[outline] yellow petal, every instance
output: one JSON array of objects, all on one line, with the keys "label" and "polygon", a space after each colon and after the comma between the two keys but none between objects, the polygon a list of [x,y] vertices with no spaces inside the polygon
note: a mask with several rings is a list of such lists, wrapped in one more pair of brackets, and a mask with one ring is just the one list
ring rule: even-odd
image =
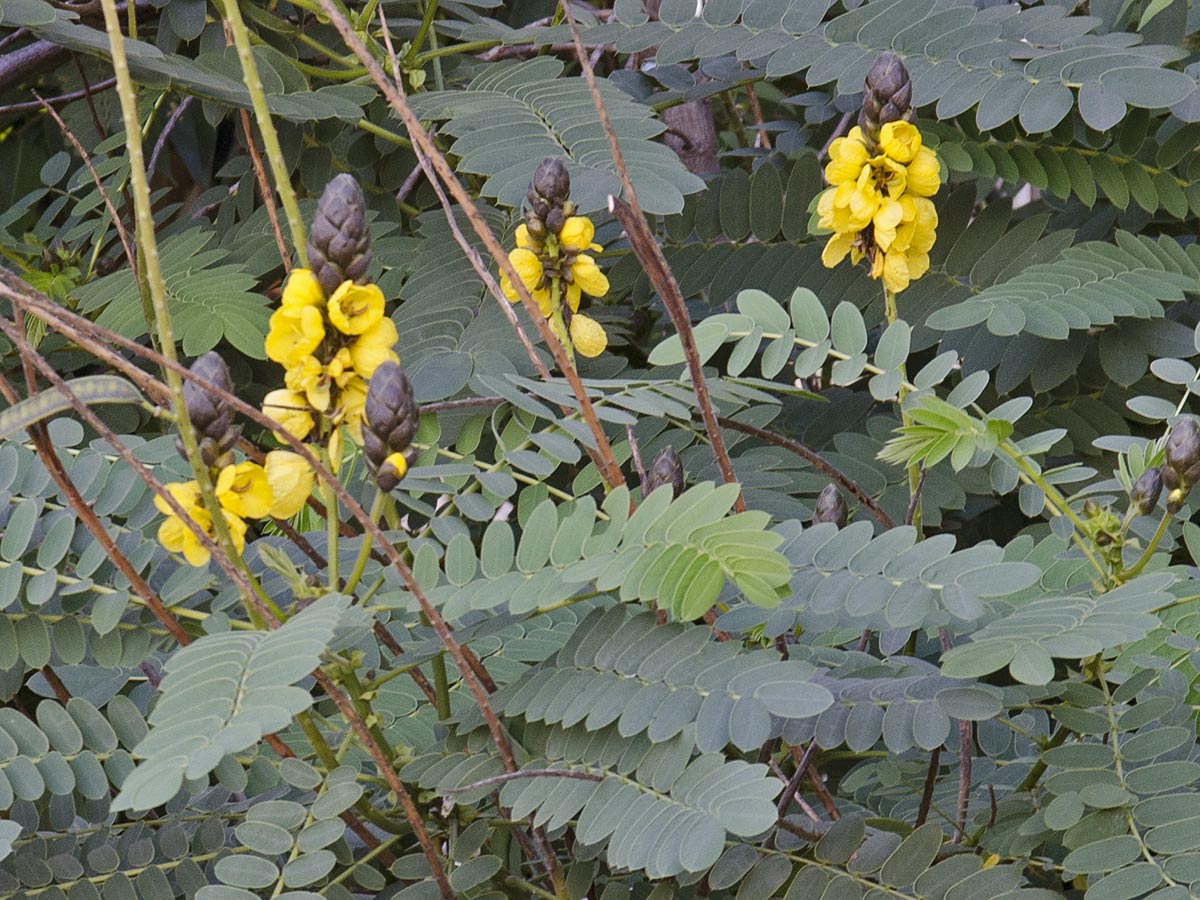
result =
[{"label": "yellow petal", "polygon": [[387,456],[384,461],[382,468],[391,467],[394,471],[396,478],[403,479],[408,469],[408,463],[403,453],[396,452]]},{"label": "yellow petal", "polygon": [[882,268],[882,279],[886,289],[894,293],[903,292],[910,284],[910,275],[907,255],[902,252],[892,252],[884,255],[884,260]]},{"label": "yellow petal", "polygon": [[530,236],[526,224],[520,224],[515,231],[515,240],[517,248],[523,248],[533,250],[539,249],[537,245]]},{"label": "yellow petal", "polygon": [[268,358],[288,368],[298,364],[303,358],[314,353],[325,337],[324,323],[320,312],[316,307],[307,306],[296,309],[281,308],[273,313],[269,321],[269,330],[265,340],[265,350]]},{"label": "yellow petal", "polygon": [[353,368],[356,373],[365,378],[369,378],[383,361],[399,362],[399,358],[393,349],[399,338],[394,322],[389,317],[383,317],[375,327],[365,332],[350,346],[349,351]]},{"label": "yellow petal", "polygon": [[566,219],[559,235],[559,241],[562,246],[575,251],[584,251],[590,249],[594,234],[594,224],[585,216],[573,216]]},{"label": "yellow petal", "polygon": [[341,333],[349,335],[360,335],[375,325],[383,318],[385,301],[381,290],[374,284],[358,285],[348,281],[342,283],[330,298],[328,308],[330,321]]},{"label": "yellow petal", "polygon": [[921,147],[912,161],[907,167],[907,192],[919,197],[926,197],[933,196],[940,188],[940,164],[938,158],[929,148]]},{"label": "yellow petal", "polygon": [[[183,509],[187,510],[199,504],[200,500],[200,493],[198,484],[195,480],[187,482],[177,482],[167,483],[162,486]],[[167,515],[175,515],[173,511],[164,498],[156,495],[154,499],[154,504],[159,511]]]},{"label": "yellow petal", "polygon": [[319,307],[325,300],[324,292],[312,270],[296,268],[292,270],[282,294],[282,304],[284,308],[297,310],[307,306]]},{"label": "yellow petal", "polygon": [[305,459],[298,454],[288,451],[272,451],[266,455],[264,469],[271,493],[272,499],[269,514],[274,517],[284,519],[291,518],[304,506],[312,492],[314,483],[314,472]]},{"label": "yellow petal", "polygon": [[922,138],[918,129],[911,123],[904,121],[896,121],[884,124],[881,129],[879,142],[881,148],[887,156],[901,164],[908,164],[913,160],[922,145]]},{"label": "yellow petal", "polygon": [[289,433],[297,440],[303,440],[313,429],[315,422],[304,395],[284,388],[268,393],[264,399],[263,413],[279,425],[282,431]]},{"label": "yellow petal", "polygon": [[850,250],[853,242],[853,234],[835,234],[830,238],[822,252],[822,262],[828,268],[832,268],[842,261]]},{"label": "yellow petal", "polygon": [[571,269],[572,280],[583,292],[593,297],[602,297],[609,291],[609,281],[591,256],[585,254],[581,254],[576,257]]},{"label": "yellow petal", "polygon": [[248,461],[225,467],[219,475],[217,486],[217,496],[222,508],[238,517],[261,518],[268,514],[272,503],[271,491],[266,474],[262,467],[253,462]]},{"label": "yellow petal", "polygon": [[825,169],[825,175],[828,182],[833,185],[856,181],[869,159],[869,152],[860,139],[848,136],[834,140],[829,149],[830,160]]},{"label": "yellow petal", "polygon": [[575,351],[581,355],[590,358],[599,356],[606,348],[608,342],[606,333],[600,324],[586,315],[577,314],[572,317],[570,325],[570,335]]},{"label": "yellow petal", "polygon": [[565,297],[568,307],[573,312],[577,312],[580,304],[581,296],[581,290],[577,284],[570,284],[566,286]]},{"label": "yellow petal", "polygon": [[543,267],[541,261],[533,251],[518,247],[509,253],[510,262],[527,289],[532,292],[537,288],[543,277]]},{"label": "yellow petal", "polygon": [[903,206],[899,201],[891,199],[885,199],[880,205],[873,219],[874,227],[874,237],[878,246],[885,251],[889,249],[896,235],[896,230],[903,217]]}]

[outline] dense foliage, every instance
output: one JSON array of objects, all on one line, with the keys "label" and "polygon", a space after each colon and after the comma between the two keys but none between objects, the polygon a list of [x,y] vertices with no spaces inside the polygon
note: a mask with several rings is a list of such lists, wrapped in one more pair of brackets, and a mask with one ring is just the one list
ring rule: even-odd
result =
[{"label": "dense foliage", "polygon": [[0,895],[41,900],[591,898],[1171,900],[1200,896],[1200,583],[1199,430],[1189,400],[1200,391],[1200,55],[1200,9],[1185,0],[1020,0],[617,0],[611,5],[495,0],[0,0]]}]

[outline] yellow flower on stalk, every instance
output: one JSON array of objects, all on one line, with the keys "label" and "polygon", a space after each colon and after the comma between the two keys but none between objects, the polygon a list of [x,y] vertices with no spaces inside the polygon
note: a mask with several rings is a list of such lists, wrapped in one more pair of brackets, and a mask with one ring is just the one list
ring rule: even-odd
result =
[{"label": "yellow flower on stalk", "polygon": [[576,252],[581,252],[590,250],[598,252],[604,248],[600,245],[593,243],[595,229],[590,219],[584,216],[573,216],[566,219],[558,236],[560,245]]},{"label": "yellow flower on stalk", "polygon": [[[549,317],[552,312],[549,289],[542,286],[544,269],[541,261],[534,250],[519,246],[509,253],[509,260],[521,281],[537,302],[543,315]],[[511,303],[519,302],[519,296],[507,273],[502,272],[500,282],[501,290]]]},{"label": "yellow flower on stalk", "polygon": [[256,519],[265,517],[269,513],[272,503],[272,491],[266,474],[263,468],[254,462],[247,461],[224,467],[219,474],[215,486],[217,499],[224,510],[239,517]]},{"label": "yellow flower on stalk", "polygon": [[399,363],[399,358],[393,349],[398,340],[398,332],[393,321],[385,316],[372,328],[362,333],[348,348],[353,370],[360,376],[368,379],[383,362],[388,361]]},{"label": "yellow flower on stalk", "polygon": [[314,484],[314,474],[312,468],[302,456],[294,452],[280,450],[271,452],[266,455],[264,466],[265,475],[270,487],[272,499],[269,514],[273,517],[283,519],[291,518],[304,506],[312,492]]},{"label": "yellow flower on stalk", "polygon": [[[201,543],[200,539],[184,521],[173,511],[164,498],[156,496],[154,502],[157,509],[168,517],[160,524],[157,535],[160,544],[170,552],[181,553],[190,565],[198,567],[206,565],[211,557],[210,551]],[[166,490],[184,510],[187,517],[205,534],[215,540],[216,534],[211,517],[207,509],[201,504],[198,484],[193,481],[165,484]],[[244,551],[246,526],[243,520],[228,510],[221,509],[235,549],[239,554]]]},{"label": "yellow flower on stalk", "polygon": [[855,125],[846,136],[835,139],[831,144],[829,150],[830,159],[825,168],[826,179],[832,185],[856,182],[863,168],[871,156],[865,144],[861,128]]},{"label": "yellow flower on stalk", "polygon": [[268,358],[288,368],[293,367],[315,352],[325,337],[324,320],[318,308],[311,306],[284,306],[274,312],[269,319],[269,330],[265,340],[265,351]]},{"label": "yellow flower on stalk", "polygon": [[381,290],[375,284],[359,285],[347,280],[341,284],[329,299],[328,306],[328,313],[331,324],[340,332],[347,335],[360,335],[372,328],[383,318],[385,301]]},{"label": "yellow flower on stalk", "polygon": [[927,147],[921,147],[917,152],[913,160],[907,167],[907,193],[921,197],[931,197],[937,193],[941,185],[940,170],[940,163],[935,153]]},{"label": "yellow flower on stalk", "polygon": [[325,302],[325,295],[316,276],[311,270],[298,268],[292,270],[282,293],[282,308],[297,311],[305,307],[319,307]]},{"label": "yellow flower on stalk", "polygon": [[576,314],[571,317],[570,328],[570,334],[572,343],[576,352],[585,357],[592,358],[599,356],[606,349],[608,341],[606,332],[598,322],[584,314]]},{"label": "yellow flower on stalk", "polygon": [[903,120],[885,123],[880,130],[879,144],[886,156],[898,163],[906,165],[912,162],[922,145],[922,139],[919,130],[912,124]]},{"label": "yellow flower on stalk", "polygon": [[331,400],[331,390],[330,379],[325,366],[314,356],[306,356],[297,364],[287,369],[285,373],[285,384],[289,391],[303,395],[308,405],[319,413],[328,410]]},{"label": "yellow flower on stalk", "polygon": [[303,440],[312,430],[315,424],[312,412],[304,395],[288,389],[279,389],[266,394],[263,405],[263,413],[280,427],[281,431],[288,433],[297,440]]},{"label": "yellow flower on stalk", "polygon": [[602,246],[593,243],[594,225],[587,217],[573,216],[567,218],[559,235],[560,246],[574,254],[566,279],[564,299],[573,313],[578,310],[582,292],[596,298],[604,296],[610,289],[609,281],[597,265],[594,258],[584,251],[602,251]]}]

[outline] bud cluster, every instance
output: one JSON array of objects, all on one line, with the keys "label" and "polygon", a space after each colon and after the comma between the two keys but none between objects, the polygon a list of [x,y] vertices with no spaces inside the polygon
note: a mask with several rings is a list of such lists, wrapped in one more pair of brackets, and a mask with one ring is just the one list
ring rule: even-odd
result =
[{"label": "bud cluster", "polygon": [[1200,478],[1200,426],[1191,417],[1179,420],[1173,427],[1166,441],[1164,465],[1161,470],[1163,484],[1168,491],[1167,508],[1170,513],[1178,512],[1193,487]]},{"label": "bud cluster", "polygon": [[[232,451],[241,433],[241,427],[234,424],[234,410],[224,399],[193,381],[187,379],[183,386],[183,396],[188,416],[195,430],[203,463],[207,468],[220,468],[233,463]],[[233,393],[233,385],[228,366],[220,355],[210,350],[195,361],[189,370],[200,379],[227,393]],[[186,460],[186,454],[181,441],[177,441],[177,450]]]},{"label": "bud cluster", "polygon": [[879,132],[885,124],[899,121],[914,122],[916,112],[911,108],[912,90],[911,78],[900,58],[894,52],[886,51],[879,56],[869,71],[865,80],[863,104],[858,119],[868,150],[877,153]]},{"label": "bud cluster", "polygon": [[567,218],[575,214],[575,204],[569,199],[570,189],[570,176],[565,166],[559,158],[546,158],[537,168],[526,196],[530,206],[525,210],[525,221],[531,238],[537,241],[544,241],[548,234],[559,235]]},{"label": "bud cluster", "polygon": [[389,361],[382,364],[376,369],[369,383],[364,409],[363,450],[369,466],[381,489],[386,492],[393,490],[407,472],[409,465],[407,454],[419,423],[419,412],[414,396],[412,385],[398,364]]},{"label": "bud cluster", "polygon": [[359,182],[351,175],[342,172],[329,182],[320,199],[307,242],[307,250],[310,266],[326,295],[332,295],[343,282],[348,281],[364,285],[371,258],[371,235],[367,227],[365,199]]}]

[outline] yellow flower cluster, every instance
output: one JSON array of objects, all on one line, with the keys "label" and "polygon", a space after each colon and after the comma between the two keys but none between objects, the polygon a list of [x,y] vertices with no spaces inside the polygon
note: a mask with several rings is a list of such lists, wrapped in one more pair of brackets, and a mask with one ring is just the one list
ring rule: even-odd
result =
[{"label": "yellow flower cluster", "polygon": [[[266,455],[264,467],[248,461],[226,466],[217,475],[214,485],[217,500],[234,546],[239,553],[243,552],[247,527],[245,519],[260,519],[265,517],[288,518],[296,514],[312,492],[313,474],[303,457],[290,451],[274,451]],[[208,563],[211,554],[190,527],[172,509],[163,497],[155,497],[155,506],[168,517],[159,526],[158,539],[167,551],[182,553],[189,564],[200,567]],[[202,501],[198,482],[194,481],[166,483],[165,488],[200,530],[215,540],[216,532],[212,517]]]},{"label": "yellow flower cluster", "polygon": [[832,268],[848,255],[854,264],[866,257],[871,264],[871,278],[882,279],[886,289],[894,294],[904,290],[930,268],[928,252],[935,242],[938,219],[936,208],[930,199],[940,188],[940,164],[934,151],[922,145],[920,130],[907,121],[884,123],[879,136],[879,153],[872,156],[860,127],[852,128],[847,136],[832,142],[825,174],[830,186],[818,199],[819,228],[834,231],[821,256],[825,266]]},{"label": "yellow flower cluster", "polygon": [[355,443],[361,443],[361,426],[368,379],[383,361],[399,361],[394,349],[398,336],[394,323],[384,313],[384,297],[377,285],[343,282],[327,300],[320,284],[311,270],[294,269],[284,289],[281,306],[271,317],[265,345],[267,357],[285,368],[285,388],[269,392],[264,403],[264,413],[299,441],[307,437],[321,416],[331,422],[330,458],[335,467],[340,459],[340,428],[345,425]]},{"label": "yellow flower cluster", "polygon": [[[509,259],[521,280],[537,302],[542,313],[550,322],[560,340],[585,357],[597,357],[607,348],[607,334],[596,320],[578,312],[582,294],[599,298],[608,292],[610,283],[588,251],[601,251],[602,247],[594,242],[594,224],[585,216],[571,216],[566,219],[558,235],[548,234],[543,241],[537,241],[523,223],[516,230],[516,248],[509,253]],[[501,273],[501,289],[510,302],[517,303],[519,297],[507,274]],[[569,328],[563,328],[562,300],[569,308]]]}]

